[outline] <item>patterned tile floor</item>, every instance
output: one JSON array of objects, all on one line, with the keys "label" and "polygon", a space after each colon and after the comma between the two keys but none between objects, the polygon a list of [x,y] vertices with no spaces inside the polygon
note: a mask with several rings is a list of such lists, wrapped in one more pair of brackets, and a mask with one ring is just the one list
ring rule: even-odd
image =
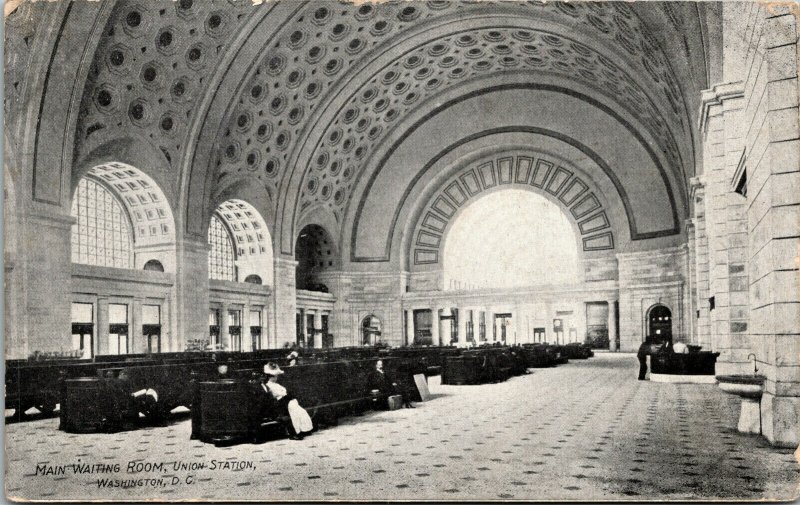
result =
[{"label": "patterned tile floor", "polygon": [[[185,416],[171,425],[116,434],[73,435],[57,431],[57,418],[6,425],[6,495],[28,499],[108,499],[121,500],[193,498],[231,500],[344,499],[549,500],[748,499],[797,497],[800,469],[791,450],[774,449],[762,438],[737,433],[738,398],[722,393],[716,386],[661,384],[635,380],[638,363],[631,354],[600,354],[594,358],[550,369],[539,369],[501,384],[474,386],[432,386],[435,398],[414,408],[341,419],[338,426],[324,429],[301,441],[282,440],[220,448],[189,440],[190,424]],[[71,465],[63,475],[36,475],[46,468],[75,463],[120,465],[119,473],[75,474]],[[134,487],[98,487],[98,478],[133,480]],[[127,473],[128,464],[164,462],[164,466],[139,473]],[[174,469],[173,462],[205,464],[203,470]]]}]

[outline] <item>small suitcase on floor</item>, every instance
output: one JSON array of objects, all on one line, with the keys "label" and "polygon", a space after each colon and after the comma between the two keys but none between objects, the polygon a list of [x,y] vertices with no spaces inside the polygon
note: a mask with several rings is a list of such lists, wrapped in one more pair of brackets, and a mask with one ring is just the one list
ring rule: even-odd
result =
[{"label": "small suitcase on floor", "polygon": [[388,406],[388,410],[396,410],[401,408],[403,403],[401,395],[390,395],[387,400]]}]

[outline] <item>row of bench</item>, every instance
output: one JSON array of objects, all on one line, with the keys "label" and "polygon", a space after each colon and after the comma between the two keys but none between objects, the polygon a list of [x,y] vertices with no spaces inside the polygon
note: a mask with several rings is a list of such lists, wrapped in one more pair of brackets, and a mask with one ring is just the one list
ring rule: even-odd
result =
[{"label": "row of bench", "polygon": [[[219,363],[172,364],[164,365],[98,369],[96,377],[83,377],[64,380],[60,430],[79,433],[132,429],[143,423],[162,424],[172,409],[181,406],[191,409],[193,437],[213,443],[255,435],[264,423],[276,423],[279,414],[274,403],[261,387],[263,360],[240,360],[227,362],[230,368],[225,377],[219,377],[216,367]],[[365,410],[370,406],[372,397],[369,378],[379,357],[293,366],[285,368],[280,382],[296,397],[315,419],[331,424],[342,415]],[[388,373],[406,383],[413,383],[411,376],[421,370],[402,359],[383,358]]]},{"label": "row of bench", "polygon": [[[266,361],[277,361],[282,367],[287,365],[287,349],[271,349],[244,353],[230,352],[189,352],[146,355],[100,356],[92,360],[42,362],[8,361],[6,372],[6,409],[14,409],[17,417],[33,406],[45,414],[50,413],[61,403],[62,416],[71,400],[66,389],[68,382],[91,406],[87,410],[108,411],[110,405],[106,391],[118,386],[121,372],[128,391],[152,390],[158,393],[159,401],[148,407],[146,414],[152,420],[163,419],[174,407],[192,405],[192,388],[215,377],[217,366],[222,363],[229,364],[232,374],[246,375],[260,371]],[[536,344],[513,347],[491,346],[468,350],[453,347],[343,348],[325,350],[301,349],[299,363],[286,377],[306,377],[298,383],[297,397],[308,394],[313,406],[320,403],[315,398],[328,398],[325,382],[337,384],[337,391],[359,379],[346,377],[338,381],[338,370],[348,370],[346,363],[370,362],[372,367],[377,358],[390,359],[398,372],[404,375],[419,373],[434,375],[441,373],[445,384],[474,384],[499,381],[524,372],[528,366],[549,366],[568,356],[577,357],[578,347]],[[77,419],[77,425],[99,417],[90,411],[85,419]],[[83,395],[81,388],[95,391]],[[356,397],[346,396],[347,402]]]},{"label": "row of bench", "polygon": [[487,347],[464,351],[458,355],[445,356],[442,375],[442,383],[454,385],[491,383],[504,381],[513,376],[524,374],[528,368],[553,366],[559,364],[565,363],[570,359],[585,359],[593,356],[591,348],[585,344],[577,343],[562,345],[553,345],[540,343],[509,347]]}]

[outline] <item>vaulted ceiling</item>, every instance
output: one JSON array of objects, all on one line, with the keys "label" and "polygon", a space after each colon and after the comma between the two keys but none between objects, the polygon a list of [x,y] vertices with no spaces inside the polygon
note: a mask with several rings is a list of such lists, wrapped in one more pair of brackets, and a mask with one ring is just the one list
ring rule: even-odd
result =
[{"label": "vaulted ceiling", "polygon": [[[85,82],[74,85],[82,91],[72,157],[77,162],[123,138],[134,137],[157,148],[170,168],[171,183],[186,232],[201,235],[219,196],[235,185],[257,186],[266,196],[283,253],[290,253],[303,212],[332,214],[341,234],[366,183],[391,146],[411,130],[406,118],[427,117],[449,100],[508,82],[549,87],[615,111],[634,124],[633,140],[652,152],[679,216],[686,216],[686,185],[697,161],[695,135],[697,96],[708,85],[702,12],[692,4],[601,2],[453,2],[438,0],[354,5],[336,2],[269,2],[254,6],[251,1],[215,0],[141,1],[118,0],[102,20],[83,20],[101,25],[92,32],[99,38]],[[43,8],[24,4],[8,18],[6,65],[6,113],[11,113],[24,77],[31,40],[44,27],[35,21]],[[624,149],[625,141],[606,139]]]}]

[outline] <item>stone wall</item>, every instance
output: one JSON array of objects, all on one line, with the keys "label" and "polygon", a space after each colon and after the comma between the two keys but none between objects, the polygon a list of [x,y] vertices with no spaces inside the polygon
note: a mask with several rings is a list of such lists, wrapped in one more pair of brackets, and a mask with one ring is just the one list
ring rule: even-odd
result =
[{"label": "stone wall", "polygon": [[747,196],[744,212],[750,240],[744,245],[746,255],[745,260],[749,273],[749,334],[752,341],[751,350],[756,356],[759,372],[767,376],[766,390],[762,402],[763,433],[772,443],[794,447],[798,444],[798,422],[800,418],[800,345],[800,306],[798,266],[798,239],[800,232],[800,130],[798,124],[798,49],[797,10],[788,5],[747,4],[741,7],[748,24],[743,32],[746,46],[742,76],[744,80],[744,108],[741,122],[747,126],[743,144],[747,182]]},{"label": "stone wall", "polygon": [[618,254],[619,273],[620,351],[636,351],[647,334],[648,327],[646,319],[650,309],[658,303],[667,306],[672,312],[674,341],[690,341],[686,323],[688,302],[686,294],[686,283],[688,252],[686,247],[676,247],[641,253]]},{"label": "stone wall", "polygon": [[331,315],[331,332],[334,336],[333,345],[339,347],[361,345],[361,321],[369,315],[375,315],[381,320],[382,326],[381,341],[393,346],[403,345],[403,329],[402,308],[400,300],[401,295],[409,281],[407,274],[379,272],[327,272],[319,276],[335,297],[334,309]]}]

